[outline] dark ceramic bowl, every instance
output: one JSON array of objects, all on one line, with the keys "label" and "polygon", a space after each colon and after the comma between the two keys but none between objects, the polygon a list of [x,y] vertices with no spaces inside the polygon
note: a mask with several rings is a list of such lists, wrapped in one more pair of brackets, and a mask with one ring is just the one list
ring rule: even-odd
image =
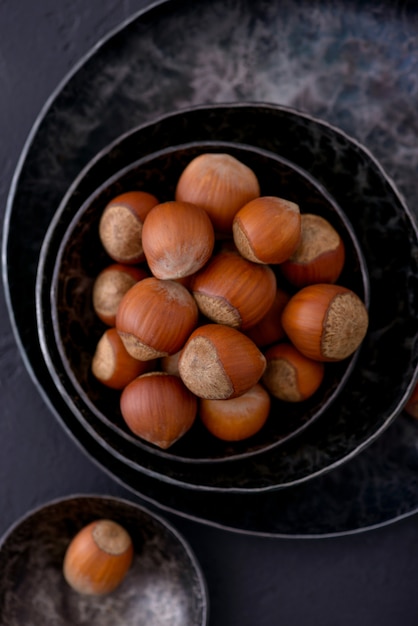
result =
[{"label": "dark ceramic bowl", "polygon": [[[203,426],[198,417],[189,432],[167,450],[163,450],[134,435],[125,424],[119,408],[120,392],[109,389],[97,381],[91,372],[91,363],[96,345],[106,326],[99,320],[92,307],[92,288],[95,278],[103,268],[112,262],[104,250],[99,238],[98,224],[104,208],[113,197],[128,190],[141,189],[153,193],[162,201],[173,199],[176,183],[183,169],[194,157],[205,152],[228,152],[253,169],[259,181],[262,195],[279,195],[298,203],[302,212],[316,213],[330,221],[341,235],[346,248],[346,263],[338,282],[352,289],[368,306],[369,286],[365,262],[351,224],[331,196],[307,173],[274,154],[245,145],[209,142],[172,147],[134,162],[102,185],[80,208],[73,217],[66,212],[66,204],[62,205],[48,233],[41,256],[54,257],[55,263],[51,285],[51,313],[55,341],[61,358],[54,360],[52,373],[58,384],[67,388],[69,405],[76,414],[80,414],[80,406],[84,405],[91,414],[90,424],[96,419],[100,420],[126,442],[159,457],[180,461],[198,463],[230,461],[262,453],[289,440],[300,433],[317,419],[329,408],[344,386],[355,365],[358,352],[341,362],[325,364],[325,378],[318,391],[308,400],[298,403],[285,403],[273,398],[270,415],[264,427],[254,436],[236,443],[221,441],[210,434]],[[278,283],[290,293],[298,291],[280,280],[280,273],[277,269]],[[50,345],[44,342],[45,349],[50,353]],[[125,453],[129,460],[131,455],[126,447]],[[154,469],[158,470],[158,460]]]},{"label": "dark ceramic bowl", "polygon": [[[56,626],[116,626],[121,625],[152,626],[205,626],[208,622],[208,601],[206,583],[199,564],[189,545],[179,533],[164,520],[132,502],[117,498],[93,495],[78,495],[54,501],[30,512],[12,526],[0,542],[0,615],[2,624],[12,626],[52,624]],[[111,519],[119,523],[130,533],[134,546],[134,560],[125,578],[117,589],[101,597],[84,596],[71,589],[63,577],[62,568],[66,548],[77,532],[88,523],[100,518]]]},{"label": "dark ceramic bowl", "polygon": [[[379,437],[399,414],[411,390],[417,367],[416,323],[417,313],[417,228],[399,192],[373,155],[357,141],[336,127],[301,111],[275,104],[234,103],[196,106],[158,118],[155,122],[134,128],[97,153],[67,189],[60,207],[48,221],[55,234],[55,246],[45,243],[38,268],[35,293],[36,313],[37,364],[48,376],[46,396],[54,408],[57,417],[69,434],[114,476],[139,494],[146,493],[160,502],[192,511],[198,508],[202,517],[216,517],[217,499],[221,492],[236,496],[230,507],[241,506],[239,518],[249,506],[256,516],[257,504],[247,499],[264,496],[269,503],[269,493],[307,483],[351,460]],[[351,222],[365,258],[370,280],[370,326],[354,367],[344,387],[322,416],[297,436],[267,451],[222,463],[195,463],[191,473],[189,463],[151,453],[120,436],[95,415],[74,391],[74,385],[64,371],[53,328],[50,288],[60,242],[69,224],[83,203],[113,175],[143,156],[187,142],[215,142],[242,143],[270,151],[308,172],[336,201]],[[61,379],[52,376],[59,362],[63,375]],[[77,401],[77,411],[69,409]],[[276,503],[277,493],[270,495]]]}]

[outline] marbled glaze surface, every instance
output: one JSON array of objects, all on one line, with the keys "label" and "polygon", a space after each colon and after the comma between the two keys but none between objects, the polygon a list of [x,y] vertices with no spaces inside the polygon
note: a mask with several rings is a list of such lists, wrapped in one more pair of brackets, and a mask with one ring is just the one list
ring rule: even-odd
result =
[{"label": "marbled glaze surface", "polygon": [[[141,507],[123,500],[96,496],[76,496],[53,502],[28,514],[13,527],[0,544],[0,618],[2,626],[35,626],[49,624],[56,626],[104,626],[108,625],[157,626],[206,626],[208,617],[208,603],[204,578],[195,557],[187,543],[171,526]],[[111,519],[121,524],[131,536],[134,546],[134,560],[119,588],[104,596],[84,596],[71,589],[63,577],[62,564],[69,542],[82,527],[92,521],[101,518]]]},{"label": "marbled glaze surface", "polygon": [[[342,127],[370,147],[396,181],[412,209],[417,205],[415,174],[418,158],[417,151],[416,72],[418,57],[416,42],[417,14],[407,3],[371,2],[300,2],[216,2],[200,2],[198,9],[188,2],[168,3],[143,16],[102,47],[61,91],[33,138],[18,183],[8,227],[12,236],[7,243],[7,269],[8,287],[18,331],[30,368],[35,369],[35,378],[53,395],[50,378],[39,358],[35,318],[28,315],[34,300],[34,280],[39,249],[47,226],[61,198],[81,167],[107,142],[134,125],[171,110],[206,101],[252,100],[294,105]],[[394,450],[414,451],[414,445],[407,437],[414,429],[403,430],[403,421],[391,427],[399,447],[391,448],[392,436],[385,437],[386,446],[374,448],[379,458],[367,453],[350,465],[351,483],[355,485],[355,507],[340,509],[340,474],[332,472],[321,492],[327,510],[331,512],[326,521],[312,522],[311,529],[349,529],[384,521],[416,506],[414,472],[400,462],[400,476],[386,471]],[[386,483],[398,487],[402,487],[390,507],[367,507],[368,485],[383,488]],[[300,498],[293,491],[283,496],[280,519],[269,519],[270,529],[293,533],[296,528],[287,522]],[[395,263],[395,278],[388,289],[395,294],[402,271],[404,227],[395,227],[399,266],[395,256],[387,257],[386,264],[375,269],[382,274]],[[193,507],[182,493],[177,498],[164,500],[200,516],[208,513],[205,505]],[[374,223],[363,237],[384,239],[390,214],[383,211],[383,222]],[[391,300],[396,312],[380,308],[382,335],[405,304]],[[83,445],[105,464],[118,465],[117,460],[110,461],[87,436]],[[410,286],[408,308],[416,308],[416,272],[403,277]],[[123,481],[132,485],[130,469],[118,468]],[[40,219],[34,223],[24,218],[36,211]],[[29,295],[24,307],[19,299],[22,289]],[[155,496],[155,485],[150,480],[148,493]],[[246,526],[248,516],[242,515],[238,525]],[[55,397],[52,404],[61,409],[61,400]],[[77,438],[83,435],[75,427],[72,434]],[[309,488],[303,495],[312,504]],[[402,318],[396,318],[395,326],[402,327]],[[376,475],[376,465],[384,471]],[[385,393],[379,402],[385,404]]]}]

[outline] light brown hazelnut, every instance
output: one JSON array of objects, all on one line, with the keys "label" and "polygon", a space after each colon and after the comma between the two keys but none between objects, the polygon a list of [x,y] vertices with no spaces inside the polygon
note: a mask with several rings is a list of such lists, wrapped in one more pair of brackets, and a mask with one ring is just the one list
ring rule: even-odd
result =
[{"label": "light brown hazelnut", "polygon": [[342,238],[329,221],[319,215],[309,214],[302,214],[301,240],[296,250],[287,260],[282,263],[280,268],[283,275],[289,282],[299,288],[310,284],[321,283],[336,283],[343,269],[345,261],[345,247]]},{"label": "light brown hazelnut", "polygon": [[219,439],[226,441],[240,441],[251,437],[260,431],[268,419],[271,403],[270,395],[261,384],[257,384],[248,391],[236,398],[222,400],[200,399],[200,419],[209,432]]},{"label": "light brown hazelnut", "polygon": [[162,280],[152,277],[148,277],[136,284],[124,295],[119,306],[116,318],[116,328],[129,354],[140,360],[149,360],[173,354],[180,350],[197,324],[198,318],[198,309],[194,298],[184,286],[174,281]]},{"label": "light brown hazelnut", "polygon": [[120,302],[125,293],[137,282],[149,276],[149,272],[140,267],[114,263],[104,268],[98,275],[93,284],[92,298],[94,311],[102,321],[109,326],[114,326],[115,324],[117,310]]},{"label": "light brown hazelnut", "polygon": [[310,359],[321,361],[341,361],[355,352],[362,342],[368,329],[368,312],[362,300],[351,290],[342,286],[324,283],[312,285],[303,288],[291,297],[282,314],[282,324],[287,336],[299,351]]},{"label": "light brown hazelnut", "polygon": [[150,372],[137,378],[128,385],[122,392],[120,403],[121,411],[123,417],[130,430],[139,437],[163,449],[167,449],[185,434],[191,427],[195,420],[197,412],[197,398],[185,386],[179,377],[162,372]]},{"label": "light brown hazelnut", "polygon": [[247,329],[260,321],[272,306],[276,293],[276,277],[270,266],[255,264],[245,259],[237,253],[231,252],[220,252],[211,259],[193,278],[191,282],[191,289],[201,313],[214,322],[220,323],[240,329]]},{"label": "light brown hazelnut", "polygon": [[262,382],[273,396],[285,402],[300,402],[305,400],[312,396],[319,388],[323,380],[325,370],[322,362],[312,360],[302,354],[291,344],[284,342],[270,347],[265,353],[267,366],[262,378]]},{"label": "light brown hazelnut", "polygon": [[204,153],[194,158],[183,171],[178,181],[175,194],[176,200],[190,202],[204,208],[208,214],[217,233],[230,233],[235,213],[245,204],[252,199],[260,196],[260,188],[258,180],[252,169],[231,155],[224,153]]},{"label": "light brown hazelnut", "polygon": [[99,224],[99,237],[108,255],[116,262],[128,264],[136,264],[145,260],[142,246],[142,233],[143,223],[148,212],[158,203],[158,199],[153,195],[144,191],[130,191],[119,195],[111,200],[104,209]]},{"label": "light brown hazelnut", "polygon": [[121,390],[136,377],[155,368],[156,361],[140,361],[129,354],[126,349],[116,329],[117,328],[109,328],[103,334],[99,340],[92,360],[92,373],[100,382],[110,388]]},{"label": "light brown hazelnut", "polygon": [[109,593],[118,587],[125,577],[131,565],[134,551],[131,537],[123,527],[112,520],[100,519],[92,522],[82,528],[72,540],[68,547],[64,557],[63,570],[64,577],[70,586],[80,594],[93,595],[101,595]]},{"label": "light brown hazelnut", "polygon": [[233,236],[236,247],[244,257],[253,262],[268,264],[280,264],[290,257],[294,252],[299,244],[301,232],[301,216],[299,206],[295,203],[283,198],[272,196],[262,196],[251,201],[244,206],[236,213],[233,223]]},{"label": "light brown hazelnut", "polygon": [[241,332],[231,327],[219,324],[207,324],[197,328],[190,336],[181,352],[178,363],[180,377],[188,388],[196,395],[201,398],[214,399],[226,399],[236,397],[246,392],[258,382],[264,372],[266,361],[264,356],[253,342]]},{"label": "light brown hazelnut", "polygon": [[142,244],[146,260],[153,275],[161,279],[180,279],[195,273],[209,260],[213,250],[215,239],[213,227],[208,215],[204,209],[188,202],[168,201],[153,207],[146,217],[143,225],[142,236]]}]

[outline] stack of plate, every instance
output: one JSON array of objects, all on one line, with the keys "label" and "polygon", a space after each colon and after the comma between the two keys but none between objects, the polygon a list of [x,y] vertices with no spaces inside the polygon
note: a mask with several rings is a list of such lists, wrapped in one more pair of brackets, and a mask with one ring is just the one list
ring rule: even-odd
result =
[{"label": "stack of plate", "polygon": [[[408,383],[402,373],[410,358],[407,335],[408,319],[390,320],[392,328],[388,331],[388,311],[393,311],[399,296],[386,292],[394,266],[382,271],[387,258],[382,219],[408,219],[403,206],[384,174],[367,152],[337,129],[293,110],[263,105],[202,106],[171,114],[122,136],[96,156],[73,183],[51,222],[41,251],[37,283],[37,313],[41,347],[51,375],[74,416],[110,454],[135,471],[140,479],[142,473],[183,487],[218,492],[252,493],[294,485],[330,469],[352,456],[377,436],[398,413]],[[281,431],[277,407],[273,404],[272,429],[265,429],[253,441],[225,447],[214,445],[193,431],[167,452],[132,436],[118,413],[118,403],[93,382],[89,367],[97,340],[103,331],[92,309],[92,284],[103,265],[97,226],[105,204],[119,193],[138,187],[159,194],[162,200],[173,198],[175,181],[186,164],[199,153],[211,150],[230,152],[252,167],[260,179],[263,195],[278,195],[273,190],[279,188],[282,195],[332,220],[344,237],[348,251],[344,274],[339,282],[355,290],[370,308],[370,327],[360,350],[351,359],[329,368],[331,378],[324,387],[328,395],[316,397],[313,403],[299,405]],[[256,147],[251,131],[254,127],[268,129],[269,140],[258,130]],[[399,370],[398,384],[392,368],[393,360],[406,363]],[[372,215],[377,226],[373,233],[369,221]],[[311,174],[302,168],[312,163]],[[393,333],[400,341],[394,346]],[[367,266],[371,266],[369,280]]]},{"label": "stack of plate", "polygon": [[[327,58],[326,76],[345,80],[337,57],[308,55],[297,45],[307,34],[297,32],[305,22],[291,19],[293,11],[308,11],[313,20],[309,3],[284,2],[279,11],[273,2],[263,14],[245,0],[228,16],[241,26],[226,47],[219,24],[222,2],[202,2],[197,13],[190,2],[160,3],[119,30],[81,64],[51,99],[30,136],[11,192],[5,226],[4,269],[11,316],[25,361],[45,398],[71,437],[103,468],[138,495],[183,514],[246,531],[273,534],[300,534],[331,533],[372,525],[417,506],[414,486],[399,478],[390,512],[369,507],[363,485],[377,486],[381,465],[363,452],[373,441],[376,452],[383,433],[391,424],[394,455],[417,436],[412,424],[397,427],[395,421],[415,384],[417,375],[417,226],[397,189],[373,156],[354,139],[327,122],[288,106],[297,83],[307,62],[324,84],[324,67],[313,66]],[[187,143],[212,141],[242,144],[268,152],[301,171],[327,194],[347,219],[369,275],[370,329],[340,393],[318,419],[293,437],[263,452],[223,462],[221,475],[213,479],[205,469],[206,484],[199,475],[192,484],[185,475],[188,463],[159,455],[157,472],[145,450],[95,413],[84,398],[71,390],[68,372],[56,379],[50,366],[62,360],[51,310],[50,288],[53,279],[55,259],[46,253],[49,226],[62,236],[79,209],[114,175],[131,166],[133,161]],[[374,19],[366,8],[355,15],[345,11],[344,2],[330,8],[318,2],[318,37],[323,23],[341,44],[354,28],[358,37],[363,23],[369,38]],[[328,120],[337,120],[364,135],[364,123],[373,121],[362,108],[363,118],[350,106],[342,108],[343,96],[328,111],[307,97],[303,110],[325,111]],[[236,57],[246,69],[245,86],[226,92],[227,74],[221,86],[214,68],[231,69],[227,62]],[[252,25],[254,62],[250,64],[236,38]],[[349,94],[358,103],[362,95],[375,103],[359,66],[356,80],[359,96],[351,90]],[[398,161],[400,175],[405,172],[404,189],[415,185],[407,166]],[[223,55],[225,63],[206,64],[209,44],[214,55]],[[395,38],[397,23],[392,9],[385,16]],[[370,54],[382,54],[378,27]],[[398,86],[389,103],[404,96],[408,88],[393,81]],[[157,69],[161,72],[158,93],[149,87]],[[396,72],[396,54],[385,64],[386,72]],[[194,104],[231,99],[233,104]],[[274,43],[278,32],[287,54]],[[384,150],[377,135],[369,142]],[[286,13],[289,29],[284,31],[282,22]],[[173,72],[173,57],[182,73]],[[292,50],[293,70],[287,66]],[[338,21],[339,11],[344,11],[345,20]],[[337,31],[343,24],[348,33]],[[258,103],[247,103],[254,95]],[[55,216],[58,208],[62,225]],[[160,46],[163,55],[154,52]]]}]

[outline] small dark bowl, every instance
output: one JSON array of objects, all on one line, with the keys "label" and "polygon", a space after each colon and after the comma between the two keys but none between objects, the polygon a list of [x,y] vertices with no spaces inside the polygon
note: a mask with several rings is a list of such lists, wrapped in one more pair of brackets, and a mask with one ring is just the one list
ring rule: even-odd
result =
[{"label": "small dark bowl", "polygon": [[[132,502],[117,498],[93,495],[78,495],[51,502],[30,512],[12,526],[0,542],[0,607],[1,623],[8,626],[43,626],[47,624],[58,626],[122,626],[129,624],[133,626],[205,626],[208,622],[208,601],[206,584],[200,567],[190,547],[177,531],[164,520]],[[121,585],[111,593],[98,597],[81,595],[70,588],[63,577],[62,568],[64,555],[69,542],[84,525],[99,518],[108,518],[120,523],[131,535],[135,551],[133,563]]]},{"label": "small dark bowl", "polygon": [[[91,372],[91,363],[96,344],[106,327],[98,318],[92,308],[92,285],[100,270],[111,262],[99,240],[98,223],[104,207],[112,197],[130,189],[143,189],[155,194],[162,201],[172,199],[179,175],[189,161],[202,152],[228,152],[252,168],[259,180],[262,195],[280,195],[298,203],[302,212],[316,213],[328,219],[342,236],[346,250],[346,264],[338,283],[353,289],[368,306],[369,290],[367,269],[355,234],[348,220],[332,197],[308,174],[291,163],[272,153],[245,145],[215,142],[203,142],[169,148],[142,158],[120,171],[97,189],[82,205],[74,216],[65,212],[66,205],[61,206],[43,246],[42,255],[54,258],[54,269],[51,287],[51,314],[56,343],[61,359],[55,359],[51,372],[58,385],[64,385],[68,392],[67,399],[72,410],[78,415],[88,412],[113,430],[122,441],[121,446],[124,454],[124,442],[158,457],[177,461],[198,463],[231,461],[259,454],[278,446],[299,434],[315,421],[327,410],[343,388],[356,362],[357,352],[345,361],[325,365],[326,375],[320,389],[309,399],[300,403],[286,403],[273,399],[270,416],[265,425],[254,437],[235,443],[223,442],[209,434],[198,419],[190,431],[167,450],[163,450],[135,436],[127,427],[121,415],[119,404],[120,393],[110,390],[96,380]],[[44,352],[50,353],[51,346],[45,340],[43,344]],[[126,448],[127,457],[132,459],[131,448]],[[49,318],[41,322],[41,327],[49,322]]]}]

